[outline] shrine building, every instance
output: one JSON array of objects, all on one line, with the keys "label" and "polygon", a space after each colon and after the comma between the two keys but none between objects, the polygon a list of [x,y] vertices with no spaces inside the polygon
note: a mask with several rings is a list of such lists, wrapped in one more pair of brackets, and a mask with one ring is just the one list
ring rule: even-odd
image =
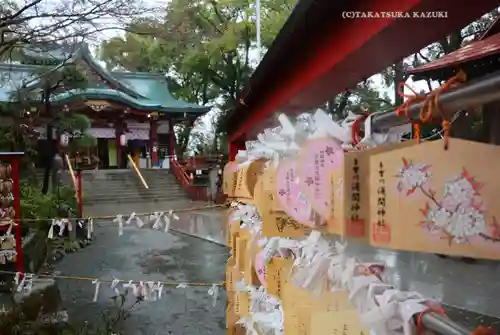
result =
[{"label": "shrine building", "polygon": [[[127,154],[131,155],[138,166],[142,168],[162,166],[162,162],[175,155],[175,137],[173,129],[176,124],[195,119],[209,111],[211,107],[198,105],[177,99],[169,92],[166,75],[154,73],[108,71],[93,58],[87,45],[81,44],[70,53],[60,48],[46,52],[25,49],[22,53],[22,64],[0,63],[0,104],[10,104],[20,109],[21,122],[32,126],[37,132],[39,148],[47,141],[46,131],[49,120],[62,113],[76,112],[87,116],[91,121],[91,128],[86,132],[96,138],[97,145],[86,150],[82,156],[98,158],[100,168],[126,168],[128,164]],[[55,77],[69,67],[72,67],[77,75],[82,77],[85,82],[84,87],[69,87],[59,86],[50,93],[48,101],[42,98],[47,76]],[[28,104],[20,104],[18,92],[28,98]],[[53,140],[58,140],[59,133],[54,130]],[[4,118],[1,123],[14,121]]]}]

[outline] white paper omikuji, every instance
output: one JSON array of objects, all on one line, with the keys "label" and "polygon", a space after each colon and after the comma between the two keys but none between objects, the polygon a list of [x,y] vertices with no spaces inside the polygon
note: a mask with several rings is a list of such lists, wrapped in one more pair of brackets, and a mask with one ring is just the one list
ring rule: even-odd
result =
[{"label": "white paper omikuji", "polygon": [[112,221],[118,223],[118,235],[121,236],[123,235],[123,215],[119,214],[118,214],[114,220]]},{"label": "white paper omikuji", "polygon": [[72,221],[67,219],[62,219],[61,222],[66,226],[68,231],[71,232],[73,230]]},{"label": "white paper omikuji", "polygon": [[400,335],[402,330],[404,335],[413,335],[416,329],[415,324],[413,320],[413,316],[427,309],[423,304],[424,300],[422,296],[414,292],[403,292],[392,289],[387,289],[380,293],[380,288],[376,294],[368,299],[373,299],[376,303],[370,305],[374,306],[369,310],[360,314],[360,322],[366,327],[371,329],[374,334],[380,335],[384,334],[393,335]]},{"label": "white paper omikuji", "polygon": [[164,212],[155,212],[150,218],[153,220],[155,220],[155,222],[152,227],[153,229],[157,229],[158,230],[162,228],[162,219],[164,215]]},{"label": "white paper omikuji", "polygon": [[97,302],[98,300],[99,293],[100,287],[100,281],[97,279],[96,279],[92,281],[92,285],[93,283],[95,286],[95,290],[93,300],[93,302]]},{"label": "white paper omikuji", "polygon": [[144,223],[140,217],[134,212],[133,211],[125,223],[126,225],[130,225],[135,219],[136,225],[139,227],[137,228],[142,228],[144,225]]},{"label": "white paper omikuji", "polygon": [[93,218],[89,218],[87,222],[87,239],[91,239],[93,232]]},{"label": "white paper omikuji", "polygon": [[15,277],[14,279],[14,283],[16,287],[17,292],[21,292],[26,291],[24,292],[30,293],[32,289],[33,283],[33,274],[28,274],[30,273],[23,274],[19,272],[17,272]]},{"label": "white paper omikuji", "polygon": [[47,239],[53,239],[54,237],[54,227],[56,224],[56,220],[54,219],[52,219],[52,222],[49,229],[47,237],[49,238]]},{"label": "white paper omikuji", "polygon": [[219,287],[216,285],[212,285],[210,289],[208,291],[208,295],[211,296],[212,296],[212,306],[215,307],[216,307],[217,302],[219,294]]},{"label": "white paper omikuji", "polygon": [[171,220],[170,222],[170,217],[168,215],[164,215],[163,219],[165,224],[164,231],[164,232],[168,232],[170,228]]},{"label": "white paper omikuji", "polygon": [[118,286],[120,282],[120,280],[115,278],[114,278],[111,284],[111,290],[112,288],[117,296],[120,295],[120,290],[119,292]]},{"label": "white paper omikuji", "polygon": [[159,281],[154,285],[153,290],[153,292],[156,292],[158,300],[162,298],[163,291],[164,287],[164,284]]},{"label": "white paper omikuji", "polygon": [[235,323],[241,325],[246,329],[246,334],[249,335],[260,335],[258,331],[255,329],[254,322],[249,318],[241,318]]},{"label": "white paper omikuji", "polygon": [[56,220],[55,224],[59,227],[59,236],[63,236],[64,233],[66,228],[65,222],[62,220]]},{"label": "white paper omikuji", "polygon": [[172,211],[174,210],[170,210],[168,213],[171,218],[175,220],[179,220],[179,217]]}]

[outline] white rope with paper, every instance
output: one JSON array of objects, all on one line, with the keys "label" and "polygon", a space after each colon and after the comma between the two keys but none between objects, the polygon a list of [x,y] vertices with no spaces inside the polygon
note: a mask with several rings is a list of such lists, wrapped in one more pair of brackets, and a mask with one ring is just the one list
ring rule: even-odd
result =
[{"label": "white rope with paper", "polygon": [[263,286],[258,287],[251,286],[241,287],[241,284],[237,284],[237,289],[247,291],[250,299],[249,317],[240,319],[237,323],[243,325],[246,329],[248,335],[252,335],[256,334],[263,335],[280,335],[284,334],[284,313],[280,300],[273,296],[268,294],[266,290]]},{"label": "white rope with paper", "polygon": [[370,148],[378,146],[384,144],[397,143],[402,141],[402,136],[410,132],[411,132],[411,124],[404,124],[400,126],[394,127],[383,133],[372,132],[372,119],[375,114],[370,114],[364,122],[364,136],[362,140],[358,143],[357,147],[364,148]]},{"label": "white rope with paper", "polygon": [[307,290],[316,295],[320,294],[326,286],[333,290],[347,290],[349,294],[349,300],[359,313],[361,323],[367,328],[371,329],[371,335],[412,335],[416,328],[412,317],[427,309],[426,304],[431,303],[416,292],[403,292],[383,282],[380,274],[385,265],[377,263],[360,263],[355,257],[345,257],[345,245],[336,242],[333,246],[317,232],[313,232],[307,239],[300,241],[300,247],[294,262],[290,282],[297,286]]}]

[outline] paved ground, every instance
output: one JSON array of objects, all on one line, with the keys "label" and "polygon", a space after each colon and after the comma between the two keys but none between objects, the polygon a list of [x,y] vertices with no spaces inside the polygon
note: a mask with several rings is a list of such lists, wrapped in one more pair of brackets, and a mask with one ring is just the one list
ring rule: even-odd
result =
[{"label": "paved ground", "polygon": [[[348,253],[368,262],[376,260],[386,263],[387,268],[385,280],[404,290],[414,290],[428,297],[441,302],[446,305],[446,311],[450,318],[470,328],[474,328],[481,324],[490,325],[498,332],[500,332],[500,284],[498,280],[500,273],[500,263],[492,261],[480,261],[470,264],[457,259],[443,259],[431,254],[403,252],[373,248],[369,245],[349,243],[347,249]],[[225,234],[223,225],[225,212],[213,210],[184,215],[173,227],[182,230],[223,243],[225,242]]]},{"label": "paved ground", "polygon": [[[194,281],[205,281],[210,282],[223,280],[228,249],[202,239],[224,243],[224,210],[206,210],[180,214],[180,220],[173,222],[172,229],[203,238],[197,239],[179,233],[167,234],[128,227],[122,237],[117,237],[117,228],[108,223],[97,229],[97,239],[94,245],[66,258],[56,269],[66,274],[97,276],[105,278],[136,279]],[[472,328],[480,324],[491,325],[500,332],[500,303],[499,262],[481,261],[471,264],[452,259],[441,259],[434,255],[391,251],[350,243],[347,252],[367,261],[380,260],[387,264],[387,281],[403,289],[415,290],[426,296],[446,304],[448,315],[454,320]],[[224,326],[224,301],[213,308],[204,288],[186,290],[174,289],[160,302],[145,303],[132,313],[132,318],[125,323],[126,335],[145,334],[222,334]],[[84,320],[96,317],[109,305],[105,297],[112,294],[108,286],[102,288],[99,303],[92,303],[94,289],[90,283],[64,282],[61,288],[68,307],[74,319]],[[140,211],[141,205],[137,209],[128,207],[115,206],[115,212]],[[188,207],[192,205],[175,204],[160,209]]]},{"label": "paved ground", "polygon": [[[109,279],[157,280],[187,282],[202,282],[213,283],[224,281],[225,263],[228,257],[228,249],[216,244],[180,234],[133,228],[125,228],[124,234],[119,237],[116,225],[109,222],[100,222],[96,227],[96,239],[93,245],[66,257],[55,269],[62,274],[98,277]],[[161,301],[140,303],[132,312],[130,318],[123,323],[123,335],[155,335],[172,334],[176,335],[219,334],[225,333],[225,294],[222,290],[215,309],[212,305],[212,298],[207,295],[208,288],[190,288],[184,289],[168,288]],[[102,312],[112,306],[110,298],[114,294],[108,284],[102,284],[98,302],[92,302],[95,287],[89,282],[60,280],[60,287],[64,302],[72,320],[80,322],[101,319]],[[187,224],[189,218],[184,215],[179,224]],[[131,294],[130,303],[134,302]]]}]

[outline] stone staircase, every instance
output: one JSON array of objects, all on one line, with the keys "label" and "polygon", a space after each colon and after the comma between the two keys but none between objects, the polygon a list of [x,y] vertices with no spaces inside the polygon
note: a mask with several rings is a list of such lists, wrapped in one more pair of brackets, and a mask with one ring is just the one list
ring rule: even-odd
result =
[{"label": "stone staircase", "polygon": [[150,169],[142,169],[141,172],[150,189],[145,188],[134,171],[129,169],[123,170],[100,170],[96,172],[88,171],[83,171],[83,195],[84,203],[89,204],[108,202],[128,203],[137,202],[173,201],[188,200],[187,194],[183,188],[177,181],[175,177],[166,170]]},{"label": "stone staircase", "polygon": [[[141,169],[141,172],[150,189],[145,188],[135,172],[130,169],[121,169],[119,170],[109,170],[87,171],[82,171],[82,183],[84,204],[113,203],[126,203],[168,201],[176,201],[189,200],[186,192],[174,176],[168,170],[152,169]],[[68,171],[63,171],[61,175],[61,182],[70,186],[72,182]],[[37,171],[37,179],[41,182],[43,179],[43,170]]]}]

